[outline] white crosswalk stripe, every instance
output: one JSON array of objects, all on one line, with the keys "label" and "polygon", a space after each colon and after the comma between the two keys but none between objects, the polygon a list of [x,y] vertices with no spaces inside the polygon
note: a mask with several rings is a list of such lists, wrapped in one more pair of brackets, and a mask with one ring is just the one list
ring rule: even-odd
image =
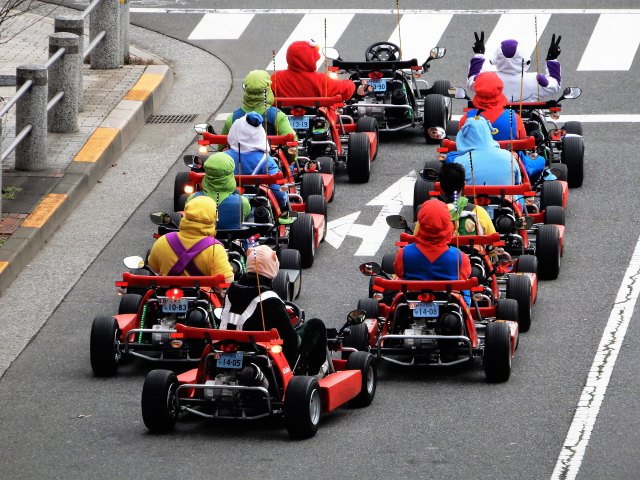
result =
[{"label": "white crosswalk stripe", "polygon": [[[430,50],[436,46],[450,22],[453,16],[452,14],[406,14],[401,17],[400,24],[400,28],[396,27],[388,41],[402,46],[402,59],[408,59],[417,58],[420,63],[424,62],[428,57]],[[400,43],[399,31],[402,39]]]},{"label": "white crosswalk stripe", "polygon": [[640,14],[629,14],[625,15],[611,14],[601,14],[578,67],[578,71],[617,71],[630,69],[640,43]]},{"label": "white crosswalk stripe", "polygon": [[235,14],[219,13],[205,14],[188,38],[190,40],[236,40],[240,37],[255,15],[242,13]]}]

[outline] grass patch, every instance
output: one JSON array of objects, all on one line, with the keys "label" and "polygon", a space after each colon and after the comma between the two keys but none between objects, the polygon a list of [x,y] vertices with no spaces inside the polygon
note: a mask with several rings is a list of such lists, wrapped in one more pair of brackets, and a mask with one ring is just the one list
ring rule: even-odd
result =
[{"label": "grass patch", "polygon": [[10,200],[14,200],[16,198],[16,194],[23,190],[23,188],[19,187],[14,187],[10,186],[8,187],[3,187],[1,197],[2,195],[2,199]]}]

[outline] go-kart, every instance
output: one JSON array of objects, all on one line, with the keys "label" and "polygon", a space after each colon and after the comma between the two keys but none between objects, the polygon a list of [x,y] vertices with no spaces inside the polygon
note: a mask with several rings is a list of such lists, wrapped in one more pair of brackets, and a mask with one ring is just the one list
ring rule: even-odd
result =
[{"label": "go-kart", "polygon": [[[567,181],[569,187],[574,188],[582,186],[584,175],[584,143],[582,135],[582,124],[578,121],[567,121],[560,128],[558,124],[561,108],[560,101],[579,98],[582,90],[578,87],[566,87],[560,99],[541,102],[508,103],[506,107],[512,109],[522,117],[528,135],[533,136],[535,140],[535,146],[531,149],[546,159],[546,164],[558,179]],[[463,87],[452,88],[450,93],[454,98],[470,100]],[[454,138],[459,128],[459,121],[452,121],[446,131],[448,138]]]},{"label": "go-kart", "polygon": [[367,183],[370,177],[371,163],[377,156],[378,142],[378,125],[373,117],[364,117],[355,122],[353,118],[340,112],[344,102],[339,95],[334,97],[276,97],[274,104],[286,114],[292,127],[295,131],[299,142],[299,152],[306,163],[309,159],[318,163],[322,173],[333,173],[339,165],[344,164],[350,181],[354,183]]},{"label": "go-kart", "polygon": [[442,47],[436,47],[431,50],[429,58],[420,66],[417,59],[400,60],[400,48],[391,42],[379,42],[369,46],[365,54],[366,61],[343,61],[335,49],[326,49],[333,60],[331,69],[337,72],[348,73],[356,86],[367,85],[369,90],[362,99],[355,97],[348,101],[344,111],[356,121],[366,116],[375,118],[381,131],[397,131],[418,126],[422,128],[426,141],[433,144],[433,140],[427,133],[430,127],[446,128],[452,114],[451,103],[448,91],[450,87],[450,81],[437,80],[431,86],[421,76],[428,71],[432,60],[442,58],[447,50]]},{"label": "go-kart", "polygon": [[376,365],[373,357],[367,352],[353,352],[347,360],[331,359],[331,352],[342,351],[342,341],[352,327],[364,321],[364,312],[351,312],[347,325],[339,331],[327,329],[328,345],[327,352],[328,370],[321,378],[307,375],[301,360],[294,366],[289,364],[282,351],[283,342],[275,329],[268,331],[249,331],[202,329],[179,325],[171,336],[174,341],[205,341],[206,345],[198,367],[178,375],[168,370],[153,370],[145,378],[141,401],[143,421],[150,432],[163,433],[172,430],[182,412],[210,419],[231,419],[252,420],[282,414],[287,432],[294,438],[309,438],[316,434],[322,412],[330,412],[347,403],[354,408],[368,406],[375,396],[377,377]]},{"label": "go-kart", "polygon": [[[246,260],[248,248],[262,237],[268,235],[273,226],[273,224],[242,222],[241,228],[225,230],[221,229],[216,231],[216,240],[222,243],[225,249],[236,280],[246,272]],[[296,249],[282,248],[277,251],[280,265],[277,276],[272,280],[272,288],[283,301],[293,301],[301,294],[302,264],[300,252]],[[178,212],[171,214],[164,212],[150,213],[151,222],[158,226],[158,231],[153,235],[156,239],[167,233],[178,231],[182,215]],[[285,212],[280,215],[285,220],[296,219],[295,214]]]},{"label": "go-kart", "polygon": [[[218,291],[227,286],[223,275],[194,277],[184,276],[157,276],[147,270],[146,275],[123,273],[122,280],[115,283],[122,295],[116,316],[96,316],[93,321],[90,337],[90,361],[95,376],[111,376],[116,374],[120,360],[126,357],[133,357],[156,361],[186,362],[196,361],[200,358],[204,345],[201,341],[177,341],[170,337],[176,330],[176,326],[181,324],[209,328],[217,326],[213,311],[222,306]],[[129,269],[140,269],[145,266],[141,257],[126,257],[125,263]]]},{"label": "go-kart", "polygon": [[501,299],[494,305],[480,308],[472,295],[472,305],[468,306],[462,291],[483,292],[485,287],[479,287],[476,278],[465,280],[423,281],[393,279],[383,271],[376,262],[361,264],[360,269],[364,275],[375,276],[374,289],[380,292],[396,292],[390,306],[371,298],[364,298],[359,301],[359,310],[367,311],[365,326],[351,331],[349,346],[361,350],[369,349],[379,359],[399,365],[449,366],[481,359],[488,381],[503,382],[509,379],[511,368],[511,363],[518,341],[518,303],[511,299]]}]

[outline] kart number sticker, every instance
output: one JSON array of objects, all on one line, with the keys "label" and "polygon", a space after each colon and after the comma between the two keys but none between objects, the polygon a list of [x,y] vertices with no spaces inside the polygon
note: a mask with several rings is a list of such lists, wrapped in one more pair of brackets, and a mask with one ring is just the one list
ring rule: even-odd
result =
[{"label": "kart number sticker", "polygon": [[240,351],[236,353],[221,353],[218,359],[216,364],[218,368],[237,369],[241,369],[243,361],[243,355]]},{"label": "kart number sticker", "polygon": [[167,298],[162,305],[162,309],[164,313],[186,313],[188,310],[188,302],[185,298],[174,300]]},{"label": "kart number sticker", "polygon": [[495,213],[495,209],[496,207],[492,205],[489,205],[485,207],[485,208],[491,220],[494,220]]},{"label": "kart number sticker", "polygon": [[304,115],[306,116],[290,116],[288,117],[291,127],[295,130],[308,129],[309,127],[309,116]]},{"label": "kart number sticker", "polygon": [[382,79],[371,79],[368,81],[368,85],[372,87],[374,92],[385,92],[387,89],[387,84],[386,80]]},{"label": "kart number sticker", "polygon": [[413,312],[413,317],[424,318],[437,318],[439,315],[439,304],[432,302],[419,302],[416,306]]}]

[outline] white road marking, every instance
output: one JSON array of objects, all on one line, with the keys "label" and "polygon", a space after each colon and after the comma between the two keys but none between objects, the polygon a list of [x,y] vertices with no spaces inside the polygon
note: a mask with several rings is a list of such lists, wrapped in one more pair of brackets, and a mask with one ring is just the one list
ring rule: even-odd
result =
[{"label": "white road marking", "polygon": [[[550,14],[538,14],[511,13],[501,15],[493,31],[485,43],[487,57],[492,56],[495,51],[503,40],[510,39],[515,39],[519,42],[519,46],[526,55],[531,55],[532,59],[530,70],[535,72],[535,55],[532,54],[536,46],[535,21],[535,17],[537,17],[537,25],[538,39],[540,38],[550,18]],[[495,68],[487,63],[487,70],[495,70]]]},{"label": "white road marking", "polygon": [[[295,41],[313,39],[320,47],[325,47],[325,18],[326,20],[326,47],[333,47],[337,42],[350,23],[354,15],[350,13],[334,13],[320,14],[312,13],[306,14],[291,33],[276,55],[275,60],[276,69],[280,70],[287,68],[286,53],[288,46]],[[265,69],[271,71],[274,69],[273,60],[271,60]],[[318,67],[325,60],[323,55],[318,62]]]},{"label": "white road marking", "polygon": [[[401,48],[402,46],[402,58],[406,60],[417,58],[421,64],[428,58],[430,50],[437,45],[450,22],[453,16],[452,14],[404,14],[400,21],[400,33],[402,36]],[[400,45],[398,30],[397,26],[388,41]]]},{"label": "white road marking", "polygon": [[216,115],[215,120],[217,121],[221,121],[225,122],[229,115],[231,115],[231,113],[220,113]]},{"label": "white road marking", "polygon": [[240,37],[255,15],[248,13],[209,13],[204,15],[200,22],[193,30],[188,38],[190,40],[234,40]]},{"label": "white road marking", "polygon": [[[581,115],[561,115],[559,122],[561,124],[567,121],[580,121],[584,123],[640,123],[640,114],[583,114]],[[460,120],[461,115],[452,115],[452,120]]]},{"label": "white road marking", "polygon": [[[267,9],[254,8],[236,9],[194,8],[139,7],[131,7],[130,13],[162,13],[195,14],[218,13],[232,13],[269,14],[274,15],[293,14],[304,15],[309,14],[326,15],[339,13],[348,14],[383,15],[387,14],[394,15],[398,14],[395,9],[311,9],[297,8],[285,9],[281,8]],[[597,8],[593,9],[479,9],[475,10],[447,9],[438,10],[430,9],[400,9],[400,15],[411,14],[493,15],[512,14],[548,15],[555,14],[611,14],[624,15],[640,13],[640,9],[610,9]]]},{"label": "white road marking", "polygon": [[611,376],[640,292],[640,237],[625,274],[590,370],[571,425],[551,478],[555,480],[566,480],[575,479],[579,471],[586,449],[609,383]]},{"label": "white road marking", "polygon": [[637,51],[640,44],[640,14],[619,15],[615,14],[603,14],[599,18],[577,69],[579,71],[626,71],[630,69]]},{"label": "white road marking", "polygon": [[337,249],[341,246],[345,238],[348,234],[361,212],[359,211],[348,215],[328,222],[328,227],[327,234],[325,238],[325,241]]}]

